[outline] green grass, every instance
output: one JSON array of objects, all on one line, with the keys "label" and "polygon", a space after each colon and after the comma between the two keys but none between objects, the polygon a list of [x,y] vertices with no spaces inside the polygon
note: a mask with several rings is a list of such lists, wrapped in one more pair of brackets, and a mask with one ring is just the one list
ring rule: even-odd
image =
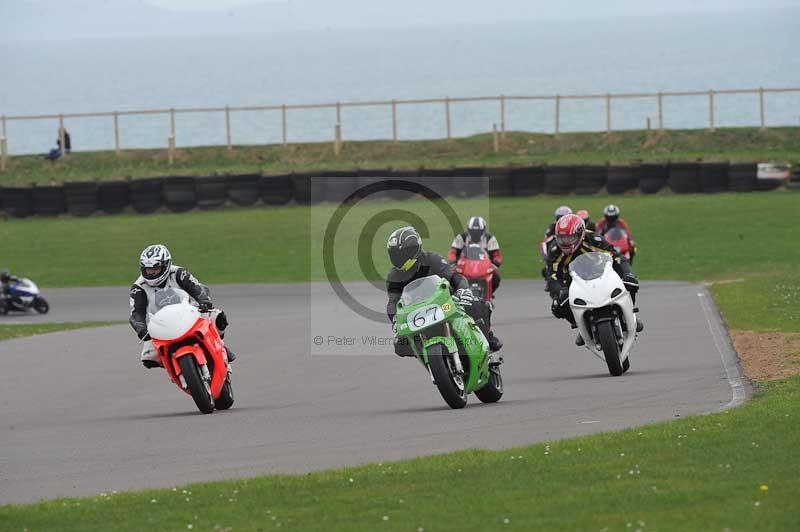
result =
[{"label": "green grass", "polygon": [[100,321],[89,321],[85,322],[24,324],[0,324],[0,341],[16,338],[45,334],[53,332],[86,328],[107,326],[117,324],[120,322]]},{"label": "green grass", "polygon": [[266,476],[253,479],[190,485],[182,488],[104,495],[81,499],[61,499],[28,506],[0,506],[0,527],[4,530],[188,530],[256,530],[427,530],[796,530],[800,519],[800,470],[796,458],[800,440],[797,419],[800,414],[800,377],[769,385],[765,392],[741,408],[723,413],[696,417],[629,430],[493,452],[468,451],[401,462],[293,476]]},{"label": "green grass", "polygon": [[715,284],[711,289],[729,327],[733,329],[752,330],[759,332],[789,332],[800,333],[800,282],[796,272],[782,275],[770,275],[749,278],[741,281]]},{"label": "green grass", "polygon": [[[131,215],[107,217],[9,220],[0,224],[0,238],[14,254],[6,254],[3,265],[46,286],[128,285],[137,275],[139,251],[147,244],[160,241],[170,246],[175,262],[187,267],[205,282],[212,284],[246,282],[300,282],[324,279],[321,250],[324,231],[335,208],[331,204],[312,207],[289,206],[141,216]],[[502,274],[507,278],[536,278],[539,268],[538,243],[555,207],[564,202],[576,209],[585,207],[597,218],[604,204],[616,202],[632,226],[640,249],[634,268],[643,279],[717,280],[756,275],[788,275],[786,283],[797,285],[790,274],[800,262],[800,248],[791,242],[797,231],[798,194],[778,191],[767,193],[700,195],[549,197],[455,200],[450,201],[462,223],[472,214],[486,215],[507,256]],[[344,220],[334,248],[338,267],[344,279],[361,279],[357,258],[358,238],[368,219],[397,207],[416,213],[428,224],[430,235],[425,241],[425,248],[445,253],[454,235],[437,207],[422,200],[398,203],[362,202]],[[392,218],[379,226],[371,248],[378,275],[389,269],[384,247],[387,234],[402,222]]]},{"label": "green grass", "polygon": [[713,132],[702,130],[669,130],[648,135],[645,131],[616,132],[609,136],[603,133],[567,133],[558,135],[509,132],[500,153],[494,154],[492,135],[480,135],[447,141],[363,142],[346,142],[341,156],[334,156],[332,143],[256,146],[237,146],[230,153],[223,146],[179,149],[173,166],[168,165],[166,150],[145,150],[125,151],[117,158],[113,152],[78,152],[54,162],[44,161],[41,156],[15,156],[10,158],[8,170],[2,177],[3,184],[51,183],[90,179],[108,179],[162,175],[206,175],[218,173],[264,172],[269,173],[329,169],[377,168],[434,168],[484,165],[488,166],[521,165],[546,162],[553,163],[626,163],[639,160],[662,161],[726,160],[795,162],[800,160],[800,128],[786,127],[761,131],[756,128],[719,129]]}]

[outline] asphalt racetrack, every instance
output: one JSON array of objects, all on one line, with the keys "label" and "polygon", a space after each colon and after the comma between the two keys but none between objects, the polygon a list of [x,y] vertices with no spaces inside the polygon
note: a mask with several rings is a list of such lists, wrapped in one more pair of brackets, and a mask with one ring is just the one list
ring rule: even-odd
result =
[{"label": "asphalt racetrack", "polygon": [[[232,323],[226,341],[239,355],[233,377],[236,402],[232,410],[201,416],[191,399],[170,382],[162,369],[145,370],[139,363],[139,346],[129,325],[55,333],[0,343],[2,404],[0,419],[0,504],[187,483],[278,472],[296,473],[473,448],[496,449],[633,426],[730,407],[744,400],[744,384],[720,319],[704,287],[686,283],[644,282],[638,302],[646,328],[633,349],[630,372],[619,378],[609,377],[605,363],[574,344],[575,332],[551,316],[541,281],[505,281],[499,291],[493,324],[503,340],[505,395],[497,405],[483,405],[473,396],[465,410],[448,409],[422,367],[413,359],[395,357],[390,346],[380,344],[391,337],[390,325],[361,318],[342,303],[327,285],[232,285],[213,288],[216,304],[228,312]],[[5,316],[0,323],[53,321],[128,320],[127,288],[45,290],[53,311],[48,316]],[[367,283],[346,286],[355,299],[376,310],[385,309],[385,295]]]}]

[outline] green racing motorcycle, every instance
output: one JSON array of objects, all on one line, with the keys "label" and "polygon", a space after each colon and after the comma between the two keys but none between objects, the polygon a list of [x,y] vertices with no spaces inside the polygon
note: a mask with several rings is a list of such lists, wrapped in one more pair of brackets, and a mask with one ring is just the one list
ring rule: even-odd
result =
[{"label": "green racing motorcycle", "polygon": [[436,275],[413,280],[404,289],[400,300],[397,304],[396,325],[397,336],[408,340],[417,358],[425,367],[446,403],[453,409],[466,407],[468,394],[473,393],[484,403],[498,402],[503,394],[503,384],[498,365],[489,365],[489,346],[486,338],[474,320],[452,299],[449,281]]}]

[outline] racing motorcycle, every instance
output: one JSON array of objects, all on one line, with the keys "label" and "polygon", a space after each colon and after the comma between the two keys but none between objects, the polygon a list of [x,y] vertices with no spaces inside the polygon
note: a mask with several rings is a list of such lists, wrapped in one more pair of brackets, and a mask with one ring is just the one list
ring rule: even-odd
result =
[{"label": "racing motorcycle", "polygon": [[624,229],[615,225],[607,231],[603,236],[605,240],[615,248],[618,253],[619,253],[630,262],[632,262],[632,258],[631,254],[633,250],[633,246],[631,241],[630,234]]},{"label": "racing motorcycle", "polygon": [[40,295],[40,291],[37,285],[31,280],[26,278],[12,280],[8,289],[8,294],[4,297],[0,298],[0,314],[6,314],[10,311],[20,311],[27,312],[30,308],[41,314],[46,314],[49,310],[49,303]]},{"label": "racing motorcycle", "polygon": [[479,244],[469,244],[461,254],[455,266],[455,270],[466,278],[469,283],[472,292],[474,296],[485,301],[492,301],[494,296],[493,291],[493,278],[497,268],[494,263],[490,260],[488,253]]},{"label": "racing motorcycle", "polygon": [[468,394],[473,393],[484,403],[498,402],[503,394],[503,384],[498,365],[489,363],[489,346],[487,340],[477,324],[452,298],[448,281],[436,275],[432,275],[412,281],[404,289],[400,300],[397,304],[396,327],[397,336],[408,341],[412,347],[416,357],[426,369],[445,402],[453,409],[466,407]]},{"label": "racing motorcycle", "polygon": [[156,300],[157,311],[149,316],[148,329],[154,347],[172,382],[192,397],[198,409],[205,414],[210,414],[216,409],[223,410],[231,408],[234,401],[230,369],[224,344],[213,318],[215,311],[203,313],[195,306],[183,299],[173,290],[165,290],[158,293]]},{"label": "racing motorcycle", "polygon": [[613,270],[613,258],[607,253],[594,252],[581,255],[568,265],[572,280],[569,289],[569,303],[575,318],[579,331],[585,342],[585,347],[598,357],[606,362],[611,375],[620,376],[630,368],[630,352],[637,337],[636,328],[636,313],[630,293],[626,289],[620,276]]}]

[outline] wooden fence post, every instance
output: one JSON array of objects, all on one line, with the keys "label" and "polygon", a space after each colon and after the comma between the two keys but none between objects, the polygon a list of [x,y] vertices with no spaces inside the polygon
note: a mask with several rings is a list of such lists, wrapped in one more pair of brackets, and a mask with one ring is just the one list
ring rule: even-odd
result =
[{"label": "wooden fence post", "polygon": [[281,108],[281,113],[282,135],[282,145],[285,146],[287,145],[287,111],[285,103]]},{"label": "wooden fence post", "polygon": [[168,138],[168,162],[170,166],[174,163],[175,141],[175,137],[171,135]]},{"label": "wooden fence post", "polygon": [[659,131],[663,131],[663,95],[660,91],[658,94],[658,123]]},{"label": "wooden fence post", "polygon": [[337,123],[335,126],[335,134],[334,151],[336,156],[340,155],[342,147],[342,142],[341,125]]},{"label": "wooden fence post", "polygon": [[229,152],[232,151],[232,144],[231,125],[231,121],[230,108],[226,105],[225,109],[226,121],[226,129],[227,149]]},{"label": "wooden fence post", "polygon": [[119,113],[114,111],[114,125],[115,147],[115,155],[118,157],[120,154],[120,145],[119,122]]},{"label": "wooden fence post", "polygon": [[8,154],[7,139],[7,120],[4,114],[1,119],[2,125],[2,133],[0,136],[0,172],[5,172],[7,165]]},{"label": "wooden fence post", "polygon": [[174,108],[170,108],[170,136],[173,140],[173,144],[174,144],[176,136],[175,127],[175,112]]},{"label": "wooden fence post", "polygon": [[446,121],[447,139],[450,140],[451,138],[451,126],[450,105],[450,101],[449,97],[445,97],[445,107]]},{"label": "wooden fence post", "polygon": [[336,124],[341,124],[341,103],[337,101],[336,106]]},{"label": "wooden fence post", "polygon": [[63,114],[59,114],[59,135],[61,155],[63,157],[67,157],[67,151],[65,142],[66,132],[64,124]]},{"label": "wooden fence post", "polygon": [[398,143],[397,124],[397,103],[396,99],[392,99],[392,129],[393,143]]},{"label": "wooden fence post", "polygon": [[560,132],[560,101],[561,99],[560,95],[556,95],[555,100],[555,135],[558,136]]},{"label": "wooden fence post", "polygon": [[715,131],[714,108],[714,92],[712,88],[708,93],[709,95],[709,131]]},{"label": "wooden fence post", "polygon": [[606,97],[606,110],[607,134],[611,135],[611,96],[607,92]]},{"label": "wooden fence post", "polygon": [[497,124],[493,124],[493,147],[494,153],[499,153],[500,145],[498,132],[497,128]]},{"label": "wooden fence post", "polygon": [[506,133],[505,114],[506,116],[505,109],[505,104],[506,100],[504,95],[500,95],[500,130],[503,137],[505,138]]},{"label": "wooden fence post", "polygon": [[760,87],[758,92],[759,92],[760,117],[760,129],[763,131],[765,128],[765,108],[764,95],[764,91],[763,87]]}]

